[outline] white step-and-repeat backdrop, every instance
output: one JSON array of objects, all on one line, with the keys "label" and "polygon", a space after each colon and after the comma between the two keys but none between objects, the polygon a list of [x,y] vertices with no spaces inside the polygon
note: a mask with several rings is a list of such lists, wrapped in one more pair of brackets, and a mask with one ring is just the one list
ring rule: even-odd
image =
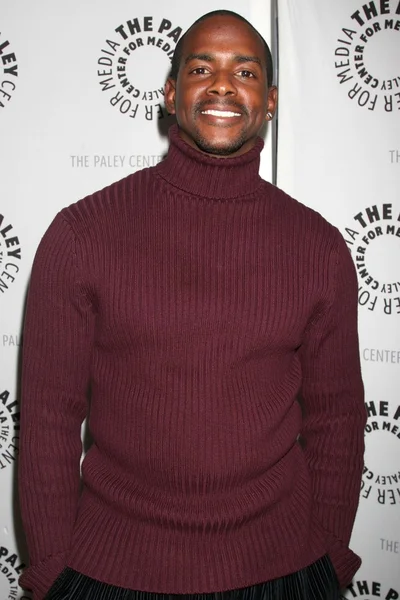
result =
[{"label": "white step-and-repeat backdrop", "polygon": [[354,549],[363,557],[363,564],[345,597],[393,600],[400,598],[400,209],[400,0],[379,0],[367,2],[360,0],[278,0],[279,34],[279,79],[280,97],[278,147],[278,185],[295,197],[319,212],[340,229],[349,247],[358,273],[360,346],[368,419],[365,435],[366,447],[365,464],[359,509],[352,540]]},{"label": "white step-and-repeat backdrop", "polygon": [[[0,599],[29,599],[16,582],[27,560],[19,516],[16,484],[19,431],[18,400],[22,318],[31,265],[40,237],[59,209],[135,170],[158,163],[167,149],[166,133],[171,120],[164,110],[162,89],[174,47],[182,32],[200,15],[220,7],[240,12],[270,41],[275,7],[265,0],[204,1],[200,9],[182,1],[169,6],[159,0],[147,0],[146,7],[126,0],[59,3],[45,0],[0,4],[0,491]],[[278,0],[280,64],[280,89],[278,185],[320,212],[341,229],[351,249],[360,277],[360,327],[362,359],[370,419],[366,430],[367,454],[361,502],[354,535],[354,545],[365,561],[347,597],[380,597],[389,600],[399,599],[400,483],[400,401],[398,396],[400,355],[400,279],[399,275],[400,221],[399,175],[400,160],[399,119],[400,97],[399,57],[400,3],[390,0],[374,2],[311,0]],[[262,176],[270,181],[275,167],[272,132],[268,130],[262,160]]]}]

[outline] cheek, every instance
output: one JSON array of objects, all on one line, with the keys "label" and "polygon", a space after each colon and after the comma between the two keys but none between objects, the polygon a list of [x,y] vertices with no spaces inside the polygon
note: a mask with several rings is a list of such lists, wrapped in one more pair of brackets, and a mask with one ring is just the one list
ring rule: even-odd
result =
[{"label": "cheek", "polygon": [[260,93],[256,91],[249,91],[246,95],[246,100],[250,109],[256,111],[261,111],[266,110],[268,99],[266,93]]},{"label": "cheek", "polygon": [[177,106],[179,110],[186,114],[190,114],[193,110],[193,107],[197,100],[196,94],[190,91],[186,91],[181,94],[177,100]]}]

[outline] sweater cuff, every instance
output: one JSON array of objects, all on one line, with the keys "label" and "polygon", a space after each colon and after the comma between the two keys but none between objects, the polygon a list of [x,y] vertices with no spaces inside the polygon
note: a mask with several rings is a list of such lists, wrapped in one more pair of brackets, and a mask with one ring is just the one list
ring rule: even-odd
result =
[{"label": "sweater cuff", "polygon": [[51,556],[37,564],[28,567],[19,578],[19,583],[21,587],[28,590],[32,590],[33,594],[33,600],[43,600],[54,582],[65,567],[65,554],[63,553],[53,556]]},{"label": "sweater cuff", "polygon": [[342,589],[350,584],[355,574],[358,570],[361,564],[361,558],[348,548],[344,543],[337,539],[334,539],[330,545],[328,551],[328,553],[334,568],[337,576],[340,589]]}]

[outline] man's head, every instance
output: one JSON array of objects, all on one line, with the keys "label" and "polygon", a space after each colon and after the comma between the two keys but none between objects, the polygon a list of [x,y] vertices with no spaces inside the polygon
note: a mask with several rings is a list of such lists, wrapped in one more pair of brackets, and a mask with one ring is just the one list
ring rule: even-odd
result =
[{"label": "man's head", "polygon": [[182,138],[195,148],[215,156],[234,156],[242,154],[252,147],[265,121],[270,118],[267,113],[273,114],[276,108],[277,90],[272,84],[272,58],[267,44],[254,27],[239,15],[230,11],[214,11],[203,16],[193,24],[177,44],[169,77],[165,89],[167,109],[176,116]]}]

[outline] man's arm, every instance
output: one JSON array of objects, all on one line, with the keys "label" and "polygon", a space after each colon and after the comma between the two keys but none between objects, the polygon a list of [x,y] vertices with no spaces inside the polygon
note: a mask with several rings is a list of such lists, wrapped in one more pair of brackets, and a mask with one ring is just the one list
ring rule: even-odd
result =
[{"label": "man's arm", "polygon": [[87,394],[94,323],[94,316],[86,296],[80,269],[81,259],[80,247],[67,221],[61,214],[56,217],[40,243],[34,262],[28,298],[23,343],[20,462],[19,467],[19,489],[21,510],[30,556],[30,566],[21,577],[21,586],[34,590],[34,600],[41,600],[65,565],[65,558],[69,548],[79,499],[81,443],[81,425],[87,413]]},{"label": "man's arm", "polygon": [[337,231],[337,243],[332,253],[326,274],[330,288],[329,297],[308,327],[305,341],[300,351],[303,372],[302,399],[304,413],[301,437],[304,444],[304,450],[312,481],[313,499],[313,518],[326,535],[329,553],[342,588],[350,582],[360,564],[359,557],[347,550],[358,505],[363,464],[364,442],[364,430],[366,415],[360,365],[357,326],[358,289],[356,272],[349,252],[341,235]]}]

